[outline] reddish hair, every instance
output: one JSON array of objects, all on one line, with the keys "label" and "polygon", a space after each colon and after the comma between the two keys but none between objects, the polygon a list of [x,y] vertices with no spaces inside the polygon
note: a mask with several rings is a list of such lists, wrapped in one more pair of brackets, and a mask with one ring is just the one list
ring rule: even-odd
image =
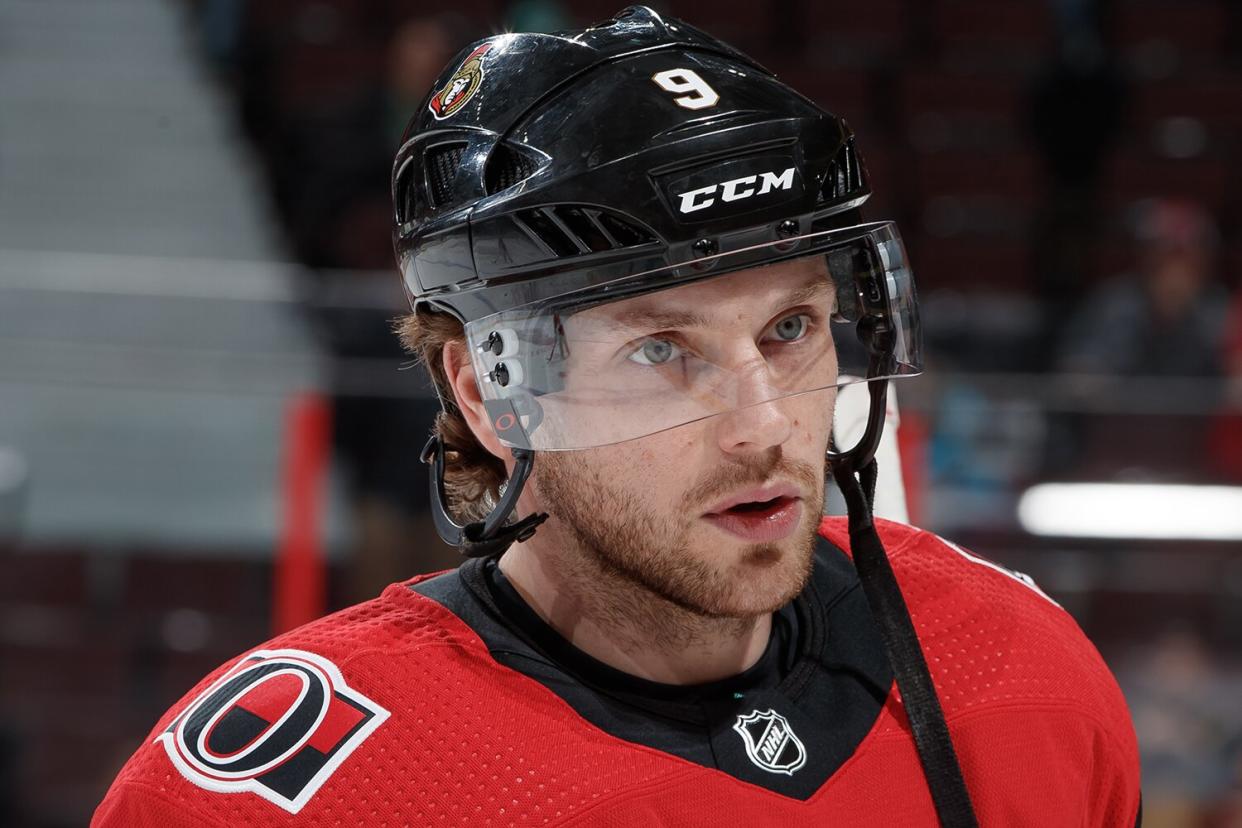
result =
[{"label": "reddish hair", "polygon": [[443,410],[437,415],[433,428],[445,449],[445,484],[450,510],[467,520],[482,520],[499,496],[500,486],[507,480],[507,471],[502,461],[486,449],[477,439],[462,414],[443,366],[443,354],[446,347],[465,348],[465,336],[462,323],[449,314],[420,309],[397,320],[395,330],[404,349],[424,364],[443,403]]}]

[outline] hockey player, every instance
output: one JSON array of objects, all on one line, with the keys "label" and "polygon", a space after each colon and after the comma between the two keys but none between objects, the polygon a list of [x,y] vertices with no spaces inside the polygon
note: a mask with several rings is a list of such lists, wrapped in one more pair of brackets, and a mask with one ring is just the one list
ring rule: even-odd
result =
[{"label": "hockey player", "polygon": [[[459,569],[390,586],[380,597],[276,638],[210,674],[168,713],[122,771],[96,815],[96,826],[459,825],[1134,826],[1139,820],[1138,754],[1127,710],[1113,678],[1071,617],[1028,580],[924,531],[870,516],[887,380],[921,370],[915,291],[897,228],[858,217],[870,188],[851,130],[734,50],[682,23],[637,6],[596,27],[560,35],[498,35],[461,53],[412,120],[394,165],[395,247],[413,309],[402,333],[435,378],[445,408],[427,449],[438,530],[468,557]],[[833,446],[829,428],[839,386],[867,380],[873,409],[858,446]],[[821,516],[828,474],[847,496],[849,520]]]}]

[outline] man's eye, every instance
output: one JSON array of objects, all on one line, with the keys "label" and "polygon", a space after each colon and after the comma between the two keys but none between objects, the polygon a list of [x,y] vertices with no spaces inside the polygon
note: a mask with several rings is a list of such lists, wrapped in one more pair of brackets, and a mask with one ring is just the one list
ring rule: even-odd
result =
[{"label": "man's eye", "polygon": [[773,329],[776,339],[787,342],[797,341],[805,336],[810,324],[810,317],[806,314],[797,314],[785,318],[776,323]]},{"label": "man's eye", "polygon": [[651,366],[657,366],[665,364],[680,356],[680,349],[672,341],[661,339],[648,339],[626,358],[640,365]]}]

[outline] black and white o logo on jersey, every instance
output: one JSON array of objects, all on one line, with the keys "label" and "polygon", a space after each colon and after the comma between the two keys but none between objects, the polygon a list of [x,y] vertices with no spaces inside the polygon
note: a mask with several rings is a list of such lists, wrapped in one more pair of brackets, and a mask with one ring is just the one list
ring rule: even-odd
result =
[{"label": "black and white o logo on jersey", "polygon": [[321,656],[300,650],[284,649],[256,652],[246,657],[192,701],[158,738],[176,768],[188,781],[208,790],[225,793],[252,792],[296,815],[350,754],[387,719],[390,713],[348,686],[336,665]]},{"label": "black and white o logo on jersey", "polygon": [[746,715],[740,715],[733,727],[743,740],[748,757],[757,766],[766,771],[791,775],[806,763],[806,749],[785,718],[771,709],[760,712],[756,710]]}]

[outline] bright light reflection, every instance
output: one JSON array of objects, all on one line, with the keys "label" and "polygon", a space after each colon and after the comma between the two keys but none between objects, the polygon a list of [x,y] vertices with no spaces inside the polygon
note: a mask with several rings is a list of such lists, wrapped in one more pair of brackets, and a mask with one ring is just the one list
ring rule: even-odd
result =
[{"label": "bright light reflection", "polygon": [[1229,540],[1242,540],[1242,487],[1194,485],[1103,483],[1047,483],[1033,486],[1022,494],[1018,504],[1018,521],[1026,531],[1037,535],[1069,537]]}]

